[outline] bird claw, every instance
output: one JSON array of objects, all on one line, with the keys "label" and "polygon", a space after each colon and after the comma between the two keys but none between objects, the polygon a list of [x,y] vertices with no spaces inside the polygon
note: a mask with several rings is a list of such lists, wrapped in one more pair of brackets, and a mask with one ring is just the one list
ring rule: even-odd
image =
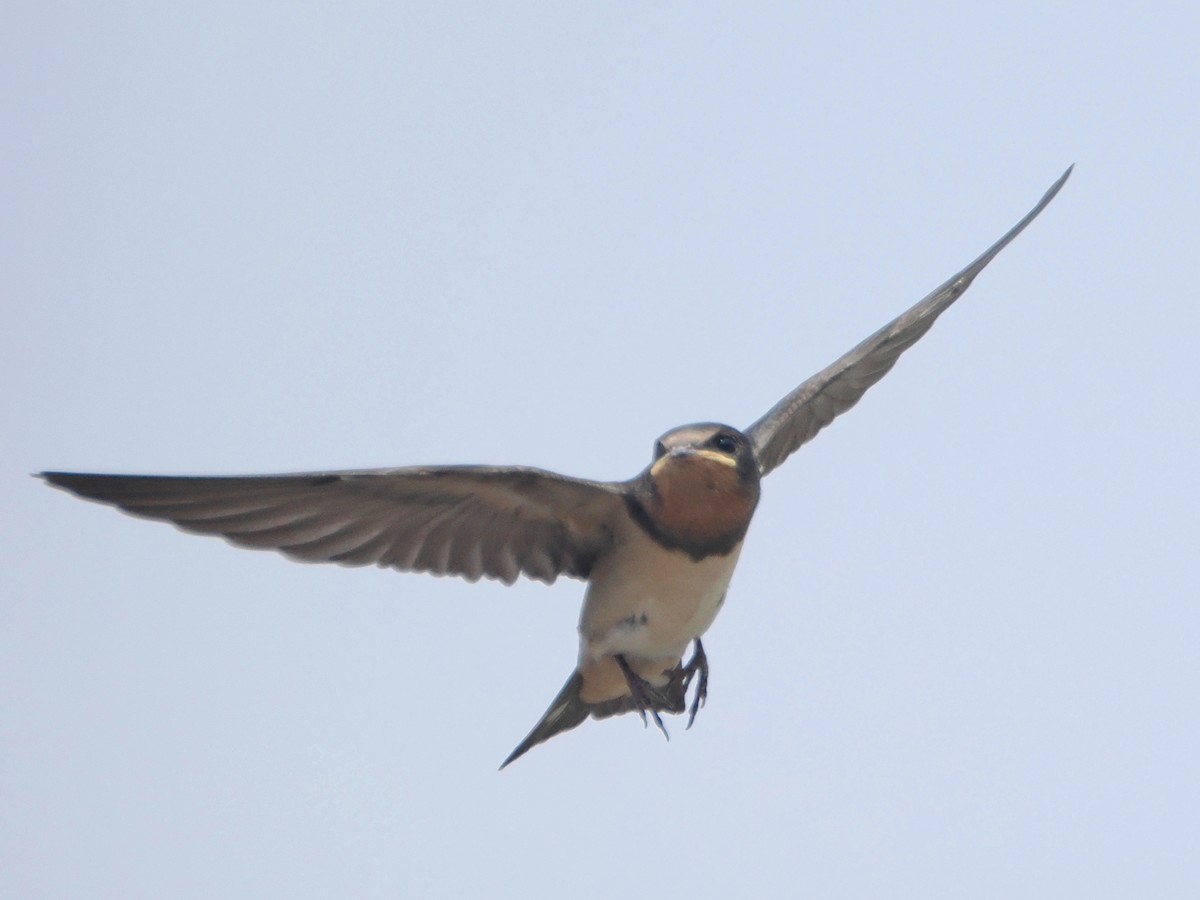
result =
[{"label": "bird claw", "polygon": [[707,659],[701,641],[696,638],[694,652],[692,658],[682,669],[683,692],[685,695],[694,677],[699,676],[697,687],[690,709],[688,722],[686,728],[690,729],[694,723],[698,710],[706,704],[709,669]]},{"label": "bird claw", "polygon": [[669,742],[670,737],[658,711],[660,707],[671,707],[668,698],[660,691],[631,669],[628,663],[622,655],[615,655],[615,659],[625,679],[635,706],[643,722],[644,727],[648,727],[648,712],[657,727]]},{"label": "bird claw", "polygon": [[[669,734],[660,715],[659,710],[675,713],[690,712],[686,728],[691,729],[699,709],[706,705],[709,669],[707,658],[701,641],[696,639],[692,658],[685,664],[681,664],[669,672],[669,682],[662,688],[656,687],[637,674],[622,655],[614,656],[629,689],[633,706],[641,718],[644,727],[648,727],[651,717],[656,726],[669,742]],[[686,695],[692,684],[696,679],[696,688],[690,707],[686,703]]]}]

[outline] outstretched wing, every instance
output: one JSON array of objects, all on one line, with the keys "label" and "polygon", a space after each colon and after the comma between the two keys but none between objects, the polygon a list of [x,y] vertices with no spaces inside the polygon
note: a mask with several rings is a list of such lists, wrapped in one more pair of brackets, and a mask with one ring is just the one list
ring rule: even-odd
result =
[{"label": "outstretched wing", "polygon": [[973,262],[907,311],[819,373],[810,378],[785,397],[745,432],[753,444],[762,475],[770,472],[835,418],[855,405],[865,392],[892,368],[902,353],[926,333],[940,314],[965,292],[975,278],[1053,199],[1071,174],[1073,165],[1053,184],[1034,208],[1000,239]]},{"label": "outstretched wing", "polygon": [[620,485],[574,479],[537,469],[455,466],[250,477],[184,477],[43,473],[45,481],[85,498],[113,505],[138,516],[172,522],[185,531],[221,535],[238,546],[276,550],[299,560],[355,566],[373,564],[400,570],[458,575],[474,581],[484,576],[512,584],[519,575],[550,583],[560,574],[586,579],[596,558],[611,542],[614,518],[625,513]]}]

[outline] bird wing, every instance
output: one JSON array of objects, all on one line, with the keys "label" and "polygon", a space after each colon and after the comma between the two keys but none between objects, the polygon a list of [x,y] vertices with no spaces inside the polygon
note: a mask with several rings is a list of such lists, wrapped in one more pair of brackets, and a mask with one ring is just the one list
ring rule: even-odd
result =
[{"label": "bird wing", "polygon": [[356,566],[372,564],[407,571],[458,575],[472,581],[487,577],[511,584],[520,575],[549,583],[561,574],[586,579],[596,558],[612,542],[613,522],[625,509],[621,485],[575,479],[532,468],[455,466],[388,469],[252,477],[177,477],[46,472],[40,477],[83,498],[111,504],[138,516],[172,522],[185,531],[221,535],[237,546],[276,550],[299,560]]},{"label": "bird wing", "polygon": [[855,405],[865,392],[892,368],[902,353],[926,333],[940,314],[965,292],[975,278],[1053,199],[1071,174],[1073,165],[1053,184],[1033,209],[979,257],[911,308],[826,368],[801,384],[746,430],[755,450],[761,474],[770,472],[835,418]]}]

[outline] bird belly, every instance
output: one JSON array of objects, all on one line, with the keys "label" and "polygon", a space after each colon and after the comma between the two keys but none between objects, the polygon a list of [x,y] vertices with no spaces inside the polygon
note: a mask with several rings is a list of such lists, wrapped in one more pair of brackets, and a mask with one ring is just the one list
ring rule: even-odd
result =
[{"label": "bird belly", "polygon": [[580,665],[621,654],[637,669],[640,662],[673,664],[678,662],[690,642],[705,633],[717,615],[738,559],[740,543],[725,555],[714,555],[698,561],[680,551],[666,549],[648,537],[638,534],[631,537],[628,544],[593,568],[580,622]]}]

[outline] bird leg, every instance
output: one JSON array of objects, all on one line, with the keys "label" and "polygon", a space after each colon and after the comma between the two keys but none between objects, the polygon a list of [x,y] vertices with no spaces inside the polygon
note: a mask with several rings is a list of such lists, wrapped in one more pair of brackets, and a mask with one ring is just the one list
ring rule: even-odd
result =
[{"label": "bird leg", "polygon": [[646,715],[648,711],[657,726],[668,741],[669,736],[657,708],[668,705],[667,699],[652,685],[635,672],[629,665],[623,655],[617,654],[614,658],[624,677],[631,694],[634,705],[641,717],[644,725],[648,724]]},{"label": "bird leg", "polygon": [[690,729],[700,707],[704,706],[706,699],[709,668],[706,655],[699,637],[695,641],[695,649],[692,657],[682,670],[683,690],[685,694],[694,676],[699,675],[699,680],[690,710],[688,723],[686,727]]}]

